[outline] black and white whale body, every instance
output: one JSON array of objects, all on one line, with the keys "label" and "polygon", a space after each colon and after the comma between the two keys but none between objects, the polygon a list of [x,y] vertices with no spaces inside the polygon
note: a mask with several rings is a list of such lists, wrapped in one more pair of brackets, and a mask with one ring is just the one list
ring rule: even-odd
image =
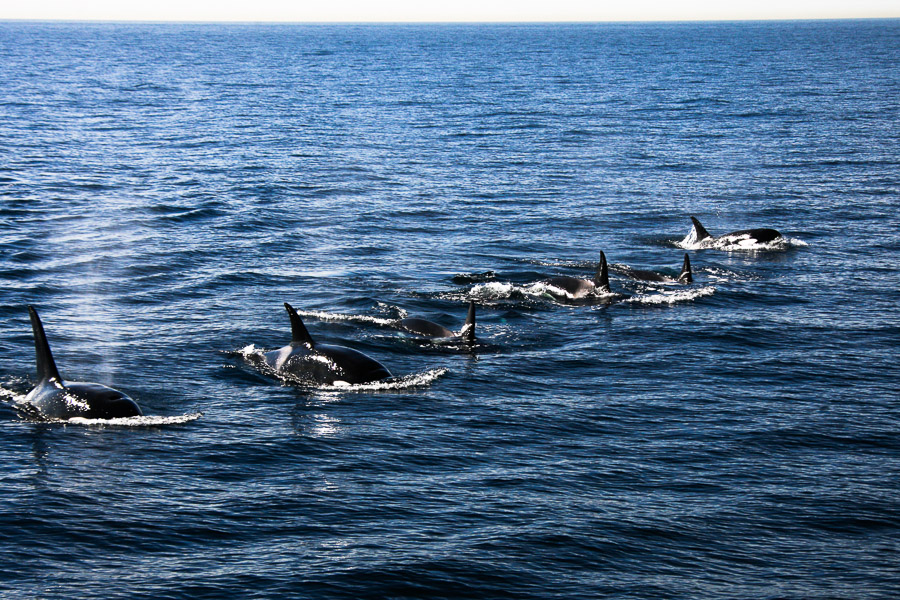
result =
[{"label": "black and white whale body", "polygon": [[24,400],[26,413],[37,418],[51,420],[65,420],[77,417],[92,419],[106,419],[141,416],[141,409],[133,400],[123,393],[103,385],[95,383],[66,381],[62,379],[55,363],[40,319],[35,309],[29,305],[29,310],[35,342],[37,369],[39,381],[35,388],[31,390]]},{"label": "black and white whale body", "polygon": [[434,338],[460,338],[470,344],[475,342],[475,302],[470,300],[467,317],[465,323],[459,332],[455,332],[444,327],[436,323],[420,318],[404,318],[397,322],[397,327],[403,331],[425,337]]},{"label": "black and white whale body", "polygon": [[565,291],[568,299],[582,299],[595,294],[607,295],[612,293],[609,286],[608,269],[607,261],[604,253],[601,250],[600,257],[600,262],[593,280],[589,280],[566,276],[561,276],[550,278],[545,282],[550,286]]},{"label": "black and white whale body", "polygon": [[689,256],[685,253],[681,271],[677,277],[672,276],[654,271],[633,269],[629,267],[623,267],[619,269],[622,274],[632,279],[651,282],[689,284],[693,282],[692,273]]},{"label": "black and white whale body", "polygon": [[357,384],[374,382],[393,376],[383,365],[359,351],[339,345],[319,344],[314,341],[294,308],[286,302],[285,307],[290,317],[292,332],[292,339],[290,344],[280,349],[265,353],[265,363],[278,374],[285,374],[318,384],[333,384],[343,382],[349,384]]},{"label": "black and white whale body", "polygon": [[767,228],[758,228],[741,230],[713,237],[693,215],[691,218],[693,226],[687,237],[682,242],[682,246],[700,249],[705,248],[734,249],[751,249],[756,246],[785,240],[778,230]]}]

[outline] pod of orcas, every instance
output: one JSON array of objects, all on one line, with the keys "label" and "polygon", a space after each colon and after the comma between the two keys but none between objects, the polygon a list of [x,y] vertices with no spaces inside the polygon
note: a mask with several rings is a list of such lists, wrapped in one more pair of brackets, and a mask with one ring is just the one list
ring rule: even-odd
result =
[{"label": "pod of orcas", "polygon": [[[600,260],[594,276],[591,280],[567,276],[560,276],[549,278],[545,282],[551,289],[549,294],[564,302],[570,300],[582,300],[590,297],[615,298],[623,297],[626,295],[611,290],[609,280],[609,268],[605,253],[600,251]],[[674,277],[660,272],[636,269],[627,266],[619,267],[618,272],[632,280],[662,283],[689,284],[693,282],[693,278],[689,256],[685,253],[680,274]],[[553,289],[563,291],[564,295],[554,293]]]},{"label": "pod of orcas", "polygon": [[[26,416],[38,420],[66,420],[78,417],[90,419],[110,419],[142,416],[142,411],[135,401],[122,392],[98,383],[70,381],[62,379],[53,357],[42,322],[35,308],[28,306],[34,339],[38,382],[16,409]],[[320,343],[313,339],[296,310],[290,304],[284,303],[291,325],[291,342],[284,347],[265,353],[264,362],[273,372],[317,384],[360,384],[380,381],[391,378],[392,374],[385,366],[358,350],[338,345]],[[602,251],[593,280],[558,275],[545,281],[548,285],[564,292],[569,299],[618,295],[610,289],[607,258]],[[458,339],[469,345],[475,344],[475,302],[469,301],[467,319],[458,333],[436,323],[417,317],[400,319],[392,325],[400,331],[427,338],[440,339]],[[693,227],[689,235],[701,247],[712,247],[720,243],[769,243],[783,238],[777,230],[765,228],[741,230],[713,237],[695,217],[691,217]],[[618,272],[634,280],[665,283],[688,284],[693,282],[690,260],[686,252],[679,275],[675,277],[658,272],[619,267]]]}]

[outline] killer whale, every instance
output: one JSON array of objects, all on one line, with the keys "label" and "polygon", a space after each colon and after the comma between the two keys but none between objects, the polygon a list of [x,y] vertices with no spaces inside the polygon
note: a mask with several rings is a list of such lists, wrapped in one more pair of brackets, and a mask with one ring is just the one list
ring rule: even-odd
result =
[{"label": "killer whale", "polygon": [[629,278],[641,281],[689,284],[693,282],[692,271],[689,256],[685,252],[681,271],[677,277],[673,277],[665,274],[654,271],[634,269],[627,267],[620,268],[621,273]]},{"label": "killer whale", "polygon": [[359,351],[339,345],[321,344],[314,341],[294,308],[289,303],[283,303],[291,320],[292,338],[290,344],[279,349],[268,352],[263,356],[266,364],[278,374],[286,374],[319,384],[333,384],[341,381],[350,384],[370,383],[393,376],[383,365]]},{"label": "killer whale", "polygon": [[601,250],[600,255],[600,260],[594,278],[590,280],[566,276],[559,276],[548,279],[546,282],[549,286],[563,290],[567,294],[566,298],[571,299],[582,299],[592,294],[598,293],[603,294],[611,294],[608,275],[608,266],[606,256]]},{"label": "killer whale", "polygon": [[470,300],[467,315],[465,323],[459,332],[455,332],[433,322],[420,318],[405,318],[398,321],[396,325],[401,330],[425,337],[436,338],[453,338],[458,337],[462,339],[467,343],[471,344],[475,342],[475,302]]},{"label": "killer whale", "polygon": [[781,233],[774,229],[768,228],[757,228],[740,230],[717,236],[712,236],[696,218],[691,215],[692,229],[682,243],[694,245],[699,248],[728,247],[746,247],[759,244],[769,243],[784,239]]},{"label": "killer whale", "polygon": [[60,375],[52,355],[40,317],[34,307],[28,306],[35,341],[37,370],[39,382],[25,397],[23,412],[40,419],[52,420],[59,419],[66,420],[75,417],[94,419],[106,419],[138,416],[142,416],[142,412],[136,402],[122,392],[97,383],[65,381]]}]

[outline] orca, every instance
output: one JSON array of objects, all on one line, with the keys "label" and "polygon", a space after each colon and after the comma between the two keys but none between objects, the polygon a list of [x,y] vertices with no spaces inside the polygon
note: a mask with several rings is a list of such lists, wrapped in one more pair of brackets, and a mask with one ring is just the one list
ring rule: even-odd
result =
[{"label": "orca", "polygon": [[39,382],[25,397],[25,406],[23,412],[43,420],[65,420],[77,417],[92,419],[106,419],[142,416],[142,412],[137,403],[122,392],[97,383],[64,381],[60,375],[51,352],[42,323],[34,307],[28,306],[35,342],[37,370]]},{"label": "orca", "polygon": [[545,282],[552,287],[564,290],[567,294],[567,298],[574,299],[581,299],[593,294],[612,294],[609,284],[607,260],[604,253],[601,250],[599,264],[593,280],[588,280],[566,276],[560,276],[551,278]]},{"label": "orca", "polygon": [[629,267],[624,267],[620,269],[621,273],[629,278],[641,281],[669,283],[691,284],[693,280],[689,256],[685,253],[681,271],[676,278],[666,274],[653,271],[633,269]]},{"label": "orca", "polygon": [[740,230],[718,236],[712,236],[695,217],[691,216],[693,227],[691,231],[682,243],[700,248],[725,247],[748,247],[753,245],[770,243],[784,239],[779,231],[769,228],[759,228]]},{"label": "orca", "polygon": [[400,329],[409,333],[431,338],[454,338],[458,337],[464,340],[466,343],[471,344],[475,342],[475,302],[470,300],[467,317],[465,323],[459,332],[455,332],[444,327],[436,323],[420,318],[405,318],[398,321],[396,326]]},{"label": "orca", "polygon": [[278,374],[286,374],[319,384],[333,384],[341,382],[356,384],[375,382],[393,376],[383,365],[359,351],[342,346],[316,343],[312,338],[295,309],[289,303],[283,303],[291,321],[292,335],[291,344],[265,354],[265,363]]}]

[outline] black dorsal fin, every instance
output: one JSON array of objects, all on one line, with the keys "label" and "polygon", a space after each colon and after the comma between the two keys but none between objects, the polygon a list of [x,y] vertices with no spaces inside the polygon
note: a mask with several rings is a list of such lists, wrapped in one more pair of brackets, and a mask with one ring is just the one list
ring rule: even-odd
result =
[{"label": "black dorsal fin", "polygon": [[466,321],[459,334],[466,342],[471,344],[475,342],[475,326],[476,322],[475,307],[475,302],[470,300]]},{"label": "black dorsal fin", "polygon": [[34,307],[28,306],[35,342],[37,371],[38,377],[41,381],[47,380],[62,383],[62,379],[55,364],[49,344],[41,321]]},{"label": "black dorsal fin", "polygon": [[691,218],[696,234],[696,241],[698,242],[704,239],[712,237],[711,235],[695,217],[691,216]]},{"label": "black dorsal fin", "polygon": [[684,283],[689,284],[693,282],[692,273],[689,256],[685,252],[683,264],[681,272],[678,277],[678,281]]},{"label": "black dorsal fin", "polygon": [[299,343],[306,344],[310,346],[315,346],[315,343],[296,311],[292,306],[285,302],[284,305],[290,317],[292,332],[292,343]]},{"label": "black dorsal fin", "polygon": [[606,292],[610,291],[607,260],[604,253],[601,250],[600,255],[600,261],[594,279],[595,286],[602,291]]}]

